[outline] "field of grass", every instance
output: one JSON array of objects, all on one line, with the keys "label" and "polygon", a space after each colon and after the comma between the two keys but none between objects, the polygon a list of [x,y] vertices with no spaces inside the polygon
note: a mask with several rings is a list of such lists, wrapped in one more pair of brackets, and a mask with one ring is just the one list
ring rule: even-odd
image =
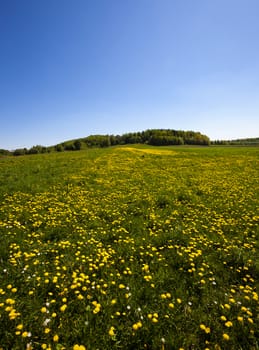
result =
[{"label": "field of grass", "polygon": [[108,350],[113,349],[182,350],[259,349],[259,256],[258,252],[259,232],[259,148],[187,147],[160,148],[128,145],[123,147],[16,157],[0,157],[0,349]]}]

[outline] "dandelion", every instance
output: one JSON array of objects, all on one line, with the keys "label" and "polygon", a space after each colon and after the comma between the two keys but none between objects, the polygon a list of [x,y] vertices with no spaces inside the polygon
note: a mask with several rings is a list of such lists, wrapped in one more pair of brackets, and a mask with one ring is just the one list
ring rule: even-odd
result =
[{"label": "dandelion", "polygon": [[210,327],[206,327],[203,323],[202,325],[201,323],[200,328],[202,330],[207,334],[209,334],[211,332]]},{"label": "dandelion", "polygon": [[225,333],[223,335],[223,339],[227,341],[230,339],[229,335]]},{"label": "dandelion", "polygon": [[133,324],[132,328],[134,329],[132,330],[136,330],[135,331],[142,327],[142,323],[140,321],[138,322],[134,324]]},{"label": "dandelion", "polygon": [[79,345],[77,344],[73,346],[73,350],[86,350],[85,346],[83,345]]},{"label": "dandelion", "polygon": [[114,337],[115,335],[115,327],[111,326],[113,327],[110,327],[109,332],[108,331],[109,336]]},{"label": "dandelion", "polygon": [[60,311],[63,312],[66,310],[67,306],[65,303],[64,306],[63,304],[60,308]]},{"label": "dandelion", "polygon": [[53,341],[56,342],[58,342],[59,338],[59,337],[56,333],[53,337]]}]

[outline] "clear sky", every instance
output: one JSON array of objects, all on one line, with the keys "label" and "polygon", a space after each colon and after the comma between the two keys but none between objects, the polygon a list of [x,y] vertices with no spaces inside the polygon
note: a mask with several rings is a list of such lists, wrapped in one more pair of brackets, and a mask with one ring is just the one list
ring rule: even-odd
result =
[{"label": "clear sky", "polygon": [[154,128],[164,128],[199,131],[209,136],[212,140],[259,137],[259,0],[254,0],[0,0],[0,148],[12,149],[40,144],[48,146],[67,140],[95,134],[120,134]]}]

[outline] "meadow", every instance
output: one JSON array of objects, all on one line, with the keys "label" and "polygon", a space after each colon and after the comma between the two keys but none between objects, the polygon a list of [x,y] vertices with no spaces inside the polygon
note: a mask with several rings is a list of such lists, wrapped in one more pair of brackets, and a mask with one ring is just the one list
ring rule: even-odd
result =
[{"label": "meadow", "polygon": [[128,145],[101,149],[0,158],[0,349],[106,350],[111,349],[184,350],[259,349],[259,256],[258,252],[259,230],[259,149],[251,147],[160,147]]}]

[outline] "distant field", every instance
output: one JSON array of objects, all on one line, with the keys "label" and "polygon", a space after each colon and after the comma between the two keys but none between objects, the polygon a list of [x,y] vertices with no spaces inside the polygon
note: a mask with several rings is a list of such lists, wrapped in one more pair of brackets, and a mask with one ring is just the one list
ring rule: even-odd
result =
[{"label": "distant field", "polygon": [[97,350],[118,349],[181,350],[259,349],[259,246],[259,149],[251,147],[159,147],[126,145],[112,148],[0,158],[0,349],[52,349]]}]

